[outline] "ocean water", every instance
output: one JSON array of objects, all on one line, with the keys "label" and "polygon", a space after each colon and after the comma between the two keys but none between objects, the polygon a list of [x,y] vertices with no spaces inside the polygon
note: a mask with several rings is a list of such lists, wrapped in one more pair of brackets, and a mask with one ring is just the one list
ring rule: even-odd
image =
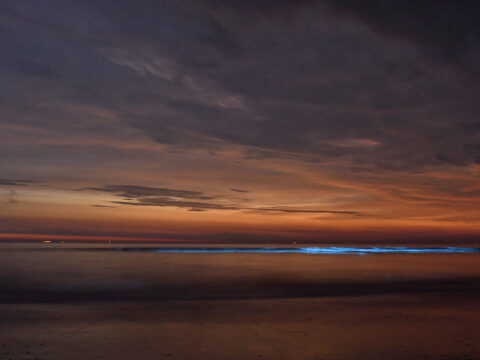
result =
[{"label": "ocean water", "polygon": [[480,359],[480,253],[475,247],[381,247],[272,247],[262,246],[168,247],[77,244],[0,244],[0,359],[334,359]]}]

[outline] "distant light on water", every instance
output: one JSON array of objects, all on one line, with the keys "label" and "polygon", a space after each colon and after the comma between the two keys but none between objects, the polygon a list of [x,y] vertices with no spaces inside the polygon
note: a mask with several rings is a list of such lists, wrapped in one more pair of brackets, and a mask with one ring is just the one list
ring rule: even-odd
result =
[{"label": "distant light on water", "polygon": [[395,247],[315,247],[293,248],[267,247],[244,247],[246,248],[238,247],[123,247],[111,249],[117,251],[142,252],[175,253],[254,253],[273,254],[284,253],[303,254],[338,255],[342,254],[353,255],[382,254],[402,254],[421,253],[425,254],[448,253],[480,253],[480,248],[441,247],[431,248]]}]

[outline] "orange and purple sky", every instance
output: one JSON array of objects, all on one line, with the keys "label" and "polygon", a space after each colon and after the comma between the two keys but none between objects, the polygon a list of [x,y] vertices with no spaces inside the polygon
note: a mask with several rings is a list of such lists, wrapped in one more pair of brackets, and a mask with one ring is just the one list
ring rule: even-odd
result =
[{"label": "orange and purple sky", "polygon": [[207,242],[463,241],[480,239],[480,26],[478,1],[278,1],[230,0],[126,1],[4,0],[0,6],[0,68],[0,239],[123,239]]}]

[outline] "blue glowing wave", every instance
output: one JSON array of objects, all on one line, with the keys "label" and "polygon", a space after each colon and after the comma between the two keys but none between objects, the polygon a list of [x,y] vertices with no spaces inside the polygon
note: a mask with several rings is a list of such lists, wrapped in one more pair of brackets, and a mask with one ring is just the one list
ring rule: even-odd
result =
[{"label": "blue glowing wave", "polygon": [[321,254],[334,255],[341,254],[356,255],[379,254],[402,254],[421,253],[426,254],[449,253],[480,253],[480,248],[462,248],[458,247],[424,248],[402,247],[315,247],[293,248],[267,247],[262,248],[242,247],[140,247],[124,247],[111,249],[118,251],[172,253],[249,253],[276,254],[283,253],[306,254]]}]

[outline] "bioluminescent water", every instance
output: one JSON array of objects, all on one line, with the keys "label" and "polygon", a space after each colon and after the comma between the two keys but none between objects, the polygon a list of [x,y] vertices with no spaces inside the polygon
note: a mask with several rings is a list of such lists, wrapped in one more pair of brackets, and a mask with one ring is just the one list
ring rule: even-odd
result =
[{"label": "bioluminescent water", "polygon": [[184,247],[123,247],[111,249],[117,251],[142,252],[173,253],[249,253],[276,254],[283,253],[306,254],[329,254],[333,255],[340,254],[356,255],[379,254],[400,254],[423,253],[427,254],[446,253],[480,253],[480,248],[450,247],[423,248],[403,247],[313,247],[291,248],[269,247]]}]

